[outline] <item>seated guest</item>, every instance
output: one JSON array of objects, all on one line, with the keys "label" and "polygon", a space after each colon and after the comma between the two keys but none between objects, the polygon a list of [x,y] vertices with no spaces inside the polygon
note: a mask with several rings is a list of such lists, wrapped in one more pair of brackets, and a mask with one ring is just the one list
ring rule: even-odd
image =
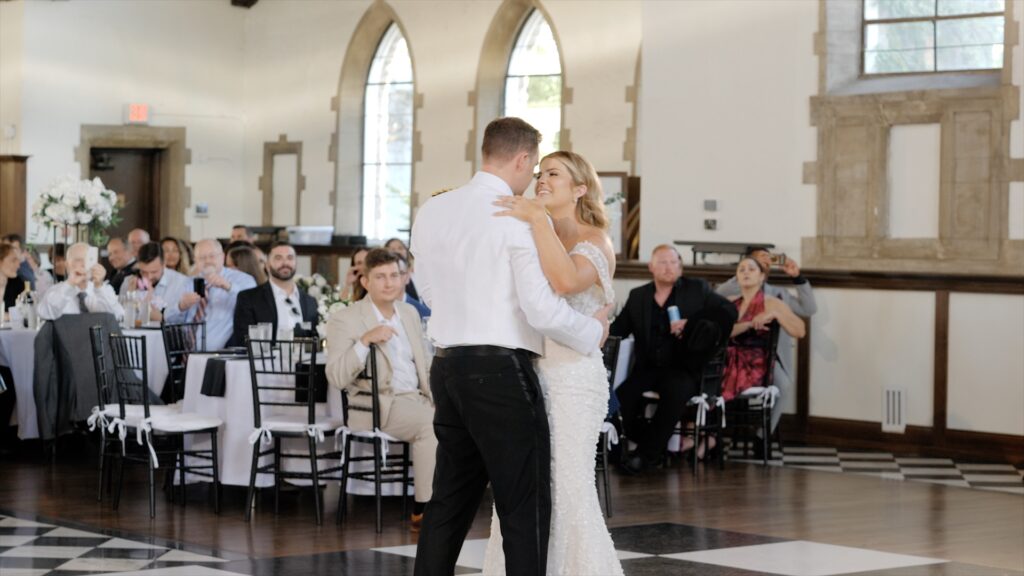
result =
[{"label": "seated guest", "polygon": [[367,297],[333,314],[329,320],[327,333],[328,347],[327,377],[332,386],[347,389],[350,396],[349,426],[358,430],[372,430],[372,416],[370,412],[351,409],[355,407],[371,408],[371,381],[359,377],[366,367],[370,343],[378,346],[377,361],[381,431],[410,443],[414,465],[415,505],[411,529],[418,532],[424,506],[431,498],[437,443],[432,424],[434,410],[428,377],[429,360],[424,347],[421,323],[413,307],[401,301],[403,285],[397,257],[384,249],[375,249],[366,254],[365,273],[359,280],[367,291]]},{"label": "seated guest", "polygon": [[364,264],[368,249],[364,248],[359,248],[351,257],[350,262],[350,266],[347,271],[345,279],[340,291],[340,299],[347,302],[353,302],[362,299],[365,294],[365,290],[360,281],[363,271]]},{"label": "seated guest", "polygon": [[187,317],[189,321],[206,320],[207,347],[211,350],[221,349],[228,343],[234,331],[233,324],[237,297],[240,292],[256,286],[255,280],[248,274],[224,267],[225,254],[221,245],[216,239],[203,239],[194,246],[199,273],[196,277],[205,279],[205,294],[187,293],[182,296],[180,307],[189,310]]},{"label": "seated guest", "polygon": [[[715,293],[704,280],[683,277],[681,257],[671,245],[660,245],[654,249],[648,266],[654,281],[632,290],[622,311],[611,325],[610,334],[621,337],[635,336],[634,367],[629,377],[616,391],[627,435],[639,445],[637,452],[623,464],[627,472],[637,473],[660,462],[675,425],[683,418],[688,400],[698,393],[701,366],[688,361],[688,352],[681,339],[688,319],[698,314],[724,316],[734,321],[736,317],[735,309],[729,301]],[[658,391],[660,398],[650,431],[644,425],[645,404],[643,394],[650,390]],[[678,308],[680,320],[670,321],[668,309],[673,306]],[[692,440],[684,449],[692,448]]]},{"label": "seated guest", "polygon": [[128,241],[128,247],[130,250],[132,259],[137,258],[138,252],[141,247],[151,241],[149,233],[143,229],[135,228],[130,231],[127,237]]},{"label": "seated guest", "polygon": [[[795,294],[785,288],[768,282],[772,263],[772,254],[763,248],[754,248],[747,253],[758,262],[765,275],[763,290],[766,296],[779,299],[795,314],[801,317],[811,317],[817,310],[814,294],[811,285],[801,274],[797,262],[787,258],[782,265],[782,271],[791,278],[796,290]],[[794,342],[790,332],[782,330],[779,335],[776,360],[773,372],[773,382],[783,396],[789,394],[792,389],[792,366]],[[735,297],[741,295],[741,289],[736,276],[717,287],[717,292],[726,297]],[[781,418],[783,402],[775,402],[771,417],[771,425],[773,432]],[[757,449],[760,450],[760,445],[756,444]]]},{"label": "seated guest", "polygon": [[413,306],[417,311],[421,319],[428,318],[431,314],[431,309],[415,297],[411,296],[408,290],[411,280],[411,273],[406,259],[396,252],[394,252],[399,259],[399,265],[402,275],[404,285],[403,294],[403,301]]},{"label": "seated guest", "polygon": [[193,258],[192,249],[189,243],[173,237],[166,237],[161,240],[160,244],[163,254],[163,260],[165,267],[169,268],[187,276],[191,273]]},{"label": "seated guest", "polygon": [[138,249],[138,275],[132,275],[127,278],[122,286],[121,294],[133,291],[145,291],[144,302],[148,303],[148,320],[175,323],[185,321],[188,307],[183,308],[182,296],[193,290],[192,279],[167,267],[163,256],[161,243],[151,242]]},{"label": "seated guest", "polygon": [[134,274],[136,270],[135,266],[136,262],[135,256],[123,239],[115,237],[109,240],[107,245],[108,259],[111,269],[111,278],[110,283],[113,289],[117,292],[121,292],[121,285],[128,276]]},{"label": "seated guest", "polygon": [[52,287],[43,294],[38,305],[38,314],[43,319],[54,320],[65,314],[73,314],[91,312],[108,312],[123,318],[124,312],[111,286],[105,282],[106,272],[105,268],[97,262],[88,267],[87,262],[89,247],[86,243],[75,243],[67,251],[68,279]]},{"label": "seated guest", "polygon": [[404,258],[407,271],[408,281],[405,288],[406,293],[414,300],[421,301],[413,281],[413,258],[404,242],[398,238],[391,238],[385,243],[384,247],[390,251],[399,255]]},{"label": "seated guest", "polygon": [[17,297],[24,292],[26,286],[25,281],[18,276],[18,269],[21,262],[18,250],[11,244],[4,242],[0,242],[0,290],[6,310],[13,308],[16,304]]},{"label": "seated guest", "polygon": [[27,256],[23,238],[18,234],[9,234],[3,237],[4,242],[13,246],[17,251],[19,261],[18,276],[35,289],[35,269]]},{"label": "seated guest", "polygon": [[238,225],[233,226],[230,235],[230,239],[231,243],[242,241],[251,244],[255,244],[256,236],[247,225],[238,224]]},{"label": "seated guest", "polygon": [[64,245],[52,245],[50,251],[50,258],[52,266],[52,275],[55,282],[61,282],[66,280],[67,274],[66,268],[65,247]]},{"label": "seated guest", "polygon": [[[281,328],[294,329],[294,336],[312,336],[316,334],[316,326],[318,322],[318,308],[316,300],[298,287],[294,280],[296,265],[296,253],[293,246],[285,242],[277,242],[271,248],[268,263],[270,271],[269,282],[265,282],[252,289],[243,291],[238,295],[233,324],[234,330],[231,346],[243,346],[250,326],[260,323],[272,323],[274,335]],[[300,326],[307,321],[311,328],[307,331]]]},{"label": "seated guest", "polygon": [[246,273],[253,277],[257,285],[263,284],[267,281],[266,274],[257,254],[255,248],[250,245],[240,245],[228,250],[226,254],[226,266],[233,269]]}]

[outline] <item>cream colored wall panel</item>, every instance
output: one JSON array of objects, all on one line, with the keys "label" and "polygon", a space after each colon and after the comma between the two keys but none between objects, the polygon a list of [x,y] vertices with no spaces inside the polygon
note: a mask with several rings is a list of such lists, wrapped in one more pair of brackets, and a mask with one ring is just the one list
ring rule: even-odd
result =
[{"label": "cream colored wall panel", "polygon": [[0,2],[0,154],[20,154],[20,133],[22,129],[21,113],[22,51],[24,2]]},{"label": "cream colored wall panel", "polygon": [[[816,132],[810,124],[809,98],[817,93],[818,66],[812,42],[818,27],[818,2],[803,0],[760,2],[693,0],[682,2],[643,2],[643,82],[641,90],[642,121],[638,132],[644,170],[640,253],[646,255],[654,245],[677,239],[746,242],[759,241],[772,242],[790,255],[799,258],[800,238],[815,235],[815,187],[803,184],[803,163],[815,161],[817,151]],[[702,201],[708,197],[720,200],[720,210],[712,215],[702,212]],[[703,220],[708,217],[718,218],[718,231],[704,231]]]},{"label": "cream colored wall panel", "polygon": [[897,125],[890,130],[888,173],[890,197],[889,238],[937,238],[939,234],[940,160],[941,125],[937,124]]},{"label": "cream colored wall panel", "polygon": [[1024,182],[1011,182],[1009,185],[1009,211],[1008,238],[1012,240],[1024,240]]},{"label": "cream colored wall panel", "polygon": [[816,289],[815,294],[819,312],[812,318],[810,372],[810,416],[881,422],[882,390],[889,387],[905,389],[907,394],[907,424],[926,426],[932,425],[934,365],[935,295],[929,292]]},{"label": "cream colored wall panel", "polygon": [[1019,435],[1024,435],[1024,296],[953,293],[950,297],[950,307],[947,427],[951,429]]}]

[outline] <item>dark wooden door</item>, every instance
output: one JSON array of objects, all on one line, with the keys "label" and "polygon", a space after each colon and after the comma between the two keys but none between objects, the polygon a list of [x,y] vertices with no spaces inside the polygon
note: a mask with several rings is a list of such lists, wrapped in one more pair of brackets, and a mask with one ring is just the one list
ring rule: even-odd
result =
[{"label": "dark wooden door", "polygon": [[129,231],[135,228],[141,228],[148,231],[153,239],[160,238],[159,221],[159,186],[160,150],[154,149],[110,148],[93,148],[90,152],[90,178],[99,177],[106,187],[116,193],[121,203],[120,213],[122,220],[120,224],[108,230],[108,235],[125,237]]}]

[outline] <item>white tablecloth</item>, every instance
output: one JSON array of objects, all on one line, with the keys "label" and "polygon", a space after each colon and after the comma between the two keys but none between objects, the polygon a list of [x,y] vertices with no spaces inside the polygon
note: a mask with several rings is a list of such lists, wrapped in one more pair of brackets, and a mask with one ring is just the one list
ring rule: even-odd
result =
[{"label": "white tablecloth", "polygon": [[[220,418],[223,422],[218,437],[219,474],[222,484],[248,487],[253,447],[248,440],[255,429],[253,415],[253,395],[249,363],[247,359],[229,360],[225,367],[225,392],[223,397],[207,396],[200,392],[209,355],[194,354],[189,358],[187,371],[183,411]],[[316,412],[318,417],[327,415],[341,419],[343,410],[340,391],[330,386],[327,393],[328,403],[317,403]],[[303,439],[283,439],[281,451],[308,455],[308,443]],[[349,480],[348,493],[370,495],[374,493],[372,482]],[[308,459],[284,459],[286,470],[309,471]],[[191,449],[209,449],[209,438],[202,434],[191,439]],[[335,436],[328,435],[318,447],[318,452],[336,451]],[[353,447],[353,456],[372,455],[372,449],[367,445],[355,443]],[[270,474],[258,474],[256,483],[258,487],[273,486],[273,480]],[[384,484],[381,491],[385,495],[400,494],[398,484]],[[275,414],[283,410],[294,410],[296,414],[305,415],[305,407],[274,407]],[[369,462],[360,462],[352,465],[352,471],[372,469]],[[209,477],[189,476],[188,481],[210,481]],[[323,461],[322,467],[333,467],[339,461]],[[260,466],[270,463],[270,456],[260,460]],[[400,454],[400,448],[392,446],[389,453]],[[340,437],[336,447],[340,448]],[[298,484],[302,481],[289,481]]]},{"label": "white tablecloth", "polygon": [[[34,439],[39,438],[33,379],[34,371],[34,342],[37,331],[21,329],[12,330],[0,330],[0,365],[10,368],[15,381],[14,386],[16,393],[16,413],[19,439]],[[132,336],[146,336],[148,382],[149,388],[159,395],[168,374],[168,369],[161,332],[157,329],[140,329],[136,330],[125,330],[124,334]],[[83,345],[83,353],[91,354],[91,345],[87,340]]]}]

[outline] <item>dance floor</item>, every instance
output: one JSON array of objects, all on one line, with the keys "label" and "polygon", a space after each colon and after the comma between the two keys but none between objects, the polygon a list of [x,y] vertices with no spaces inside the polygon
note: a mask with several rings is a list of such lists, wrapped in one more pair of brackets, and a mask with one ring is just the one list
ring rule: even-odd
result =
[{"label": "dance floor", "polygon": [[[613,516],[607,522],[627,576],[695,574],[744,576],[756,574],[804,576],[841,574],[878,575],[1024,575],[1024,498],[1010,490],[1015,469],[991,465],[915,461],[890,455],[895,471],[884,455],[836,454],[832,471],[796,467],[832,464],[801,460],[833,457],[822,448],[794,448],[785,455],[786,465],[762,466],[731,460],[723,470],[704,464],[697,475],[680,465],[640,477],[613,476]],[[294,489],[282,497],[280,514],[274,515],[271,494],[262,495],[251,524],[243,522],[241,490],[226,489],[222,514],[215,516],[202,487],[191,491],[187,505],[173,504],[158,492],[157,519],[148,519],[144,469],[129,470],[120,511],[111,511],[109,500],[96,502],[96,469],[86,450],[62,451],[53,465],[32,454],[0,461],[0,576],[69,576],[74,574],[209,575],[411,575],[416,538],[400,518],[400,505],[392,498],[386,504],[384,534],[374,532],[372,498],[353,498],[350,517],[338,526],[333,522],[338,488],[326,489],[324,526],[314,526],[310,491]],[[484,502],[463,551],[456,574],[479,574],[489,521],[489,502]],[[942,481],[955,472],[971,488]],[[916,469],[932,471],[920,474],[941,483],[913,481]],[[845,462],[872,462],[876,465],[845,466]]]}]

